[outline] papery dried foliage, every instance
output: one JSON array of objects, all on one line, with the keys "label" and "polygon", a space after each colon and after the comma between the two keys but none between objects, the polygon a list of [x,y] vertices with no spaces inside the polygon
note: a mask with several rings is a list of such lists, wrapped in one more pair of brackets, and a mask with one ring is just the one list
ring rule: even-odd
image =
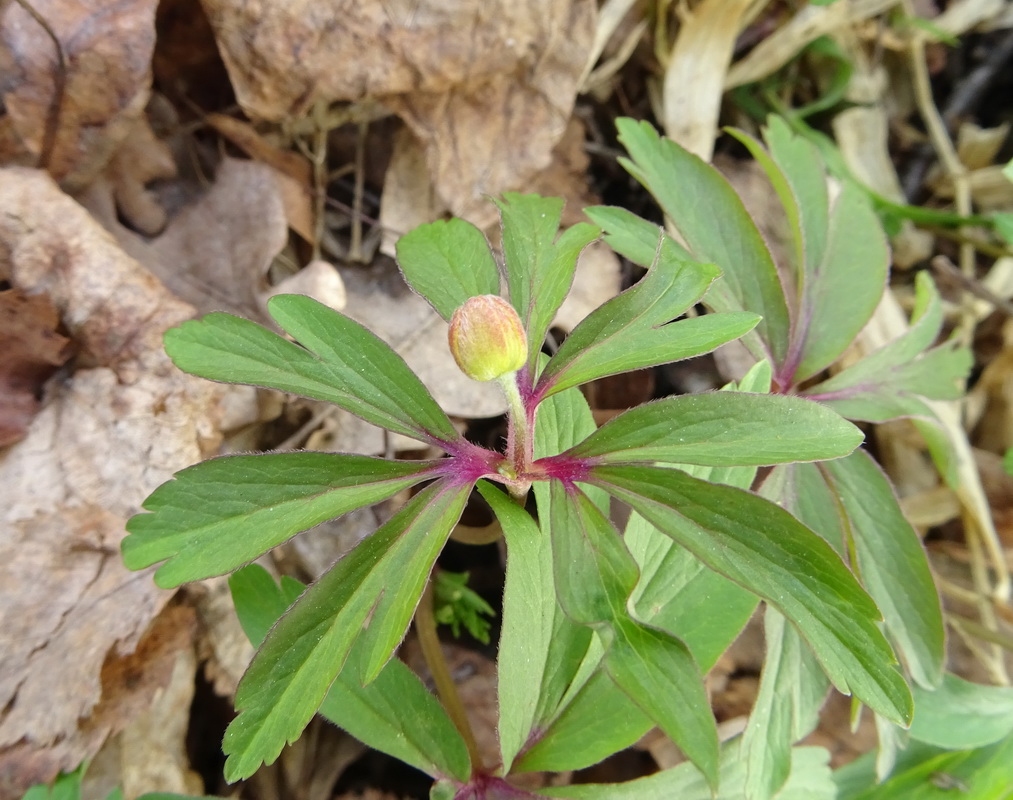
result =
[{"label": "papery dried foliage", "polygon": [[[4,570],[0,611],[0,748],[0,780],[11,797],[29,781],[75,767],[147,702],[150,685],[127,704],[118,693],[134,681],[106,680],[111,655],[130,653],[171,595],[156,589],[148,577],[126,572],[118,554],[125,519],[137,509],[142,498],[174,471],[201,459],[216,436],[220,388],[178,372],[164,354],[160,340],[165,329],[192,316],[193,308],[174,298],[46,175],[33,170],[11,168],[0,172],[0,252],[9,262],[5,270],[14,285],[30,293],[47,292],[78,350],[77,370],[64,382],[50,386],[46,404],[30,425],[25,438],[0,455],[0,567]],[[143,674],[143,656],[130,674]]]},{"label": "papery dried foliage", "polygon": [[284,208],[274,173],[269,166],[226,157],[222,163],[209,190],[195,202],[183,209],[157,238],[148,241],[118,223],[109,188],[96,185],[83,200],[91,211],[115,236],[126,251],[165,284],[176,297],[202,311],[223,310],[242,315],[266,318],[259,298],[268,288],[266,275],[271,262],[287,241],[287,226]]},{"label": "papery dried foliage", "polygon": [[263,6],[239,0],[205,0],[204,5],[214,29],[238,98],[245,111],[256,118],[278,120],[303,116],[318,102],[377,100],[398,113],[424,145],[437,192],[456,214],[481,216],[482,196],[520,187],[549,162],[551,150],[565,130],[593,34],[595,6],[586,0],[562,0],[488,3],[476,0],[449,5],[431,0],[385,3],[378,0],[350,5],[338,2],[296,2]]},{"label": "papery dried foliage", "polygon": [[45,295],[29,295],[19,290],[0,291],[0,447],[11,444],[22,437],[28,424],[38,409],[38,397],[44,382],[68,357],[71,351],[69,340],[56,331],[59,319],[56,310]]},{"label": "papery dried foliage", "polygon": [[132,123],[141,116],[149,95],[151,62],[155,39],[154,20],[156,0],[118,0],[112,3],[101,0],[33,0],[32,8],[46,21],[61,44],[63,59],[46,29],[19,3],[6,4],[0,22],[0,85],[5,113],[0,119],[0,163],[42,164],[65,185],[79,187],[87,184],[104,168],[127,135]]}]

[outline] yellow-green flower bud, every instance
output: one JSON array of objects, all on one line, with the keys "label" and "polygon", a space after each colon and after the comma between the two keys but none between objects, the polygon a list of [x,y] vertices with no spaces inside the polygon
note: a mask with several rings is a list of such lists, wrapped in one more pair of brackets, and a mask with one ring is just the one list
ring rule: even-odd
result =
[{"label": "yellow-green flower bud", "polygon": [[480,381],[488,381],[516,371],[523,366],[527,358],[527,344],[526,335],[520,319],[513,307],[506,300],[494,295],[484,295],[471,298],[455,311],[451,319],[448,337],[450,349],[460,369],[471,378]]}]

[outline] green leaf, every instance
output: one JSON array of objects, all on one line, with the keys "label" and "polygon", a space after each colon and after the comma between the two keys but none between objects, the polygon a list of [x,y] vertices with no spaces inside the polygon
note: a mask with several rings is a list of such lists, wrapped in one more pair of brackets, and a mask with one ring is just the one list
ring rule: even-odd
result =
[{"label": "green leaf", "polygon": [[[504,772],[508,772],[536,724],[542,684],[548,680],[551,667],[548,662],[554,627],[559,623],[552,580],[551,545],[531,516],[511,498],[487,482],[478,483],[478,490],[490,505],[503,530],[508,552],[498,664],[498,689],[499,705],[498,732]],[[587,647],[586,634],[583,643],[577,643],[572,657],[578,658]],[[557,691],[561,697],[566,686]]]},{"label": "green leaf", "polygon": [[441,220],[420,226],[400,238],[396,245],[397,260],[407,283],[430,303],[440,316],[449,321],[455,310],[471,297],[483,295],[498,295],[500,290],[499,271],[484,235],[473,225],[458,217],[447,221]]},{"label": "green leaf", "polygon": [[[357,670],[346,668],[339,674],[320,707],[321,714],[372,748],[384,752],[432,776],[449,775],[465,781],[470,774],[470,764],[466,746],[441,705],[425,688],[417,676],[402,661],[391,659],[374,681],[364,688],[354,676]],[[284,576],[280,587],[260,565],[250,565],[233,574],[228,580],[236,610],[245,631],[254,645],[259,645],[270,629],[304,587],[298,581]],[[359,648],[353,645],[348,661],[357,659]]]},{"label": "green leaf", "polygon": [[789,352],[783,370],[782,385],[797,384],[827,367],[845,351],[871,316],[885,289],[889,258],[886,240],[864,191],[852,182],[846,182],[832,209],[828,210],[825,169],[814,145],[792,134],[785,121],[772,116],[765,134],[772,151],[769,155],[755,139],[735,130],[728,131],[747,147],[767,174],[785,210],[794,247],[794,287],[789,303],[794,321]]},{"label": "green leaf", "polygon": [[733,189],[715,169],[671,140],[661,138],[649,123],[620,118],[617,122],[620,138],[633,160],[620,159],[623,166],[653,194],[695,258],[718,265],[722,271],[722,277],[709,292],[706,302],[717,311],[748,309],[763,316],[755,330],[776,365],[781,365],[787,353],[789,322],[788,310],[777,269],[759,231]]},{"label": "green leaf", "polygon": [[863,440],[862,432],[834,412],[802,398],[721,391],[712,393],[670,397],[631,409],[617,416],[563,456],[568,459],[588,459],[597,464],[652,462],[714,466],[755,466],[841,457],[853,451]]},{"label": "green leaf", "polygon": [[853,693],[866,704],[898,724],[907,725],[912,713],[910,692],[900,673],[892,666],[895,661],[891,648],[877,626],[879,610],[828,544],[778,506],[742,490],[706,483],[675,470],[630,466],[598,466],[591,470],[591,480],[622,500],[712,568],[761,596],[795,624],[841,693]]},{"label": "green leaf", "polygon": [[921,540],[903,515],[892,489],[881,469],[865,451],[859,451],[840,461],[819,465],[836,497],[848,530],[853,539],[860,579],[884,615],[887,632],[901,654],[914,680],[927,688],[937,687],[942,679],[945,654],[945,634],[939,597]]},{"label": "green leaf", "polygon": [[640,624],[631,619],[621,619],[614,622],[604,663],[609,676],[659,726],[706,777],[710,786],[717,790],[719,753],[716,726],[701,673],[686,645],[666,632]]},{"label": "green leaf", "polygon": [[808,734],[816,727],[820,709],[826,698],[829,685],[816,660],[804,646],[796,631],[785,623],[785,618],[768,606],[764,614],[765,647],[766,651],[758,694],[744,734],[742,748],[747,767],[746,800],[768,800],[775,797],[791,775],[792,744]]},{"label": "green leaf", "polygon": [[449,486],[440,481],[419,493],[382,527],[361,542],[308,589],[268,635],[240,683],[236,697],[237,716],[226,732],[224,748],[229,757],[224,770],[230,782],[250,776],[260,765],[275,761],[285,743],[295,741],[319,706],[355,643],[362,647],[362,670],[356,677],[365,685],[376,677],[405,633],[435,560],[462,511],[471,485]]},{"label": "green leaf", "polygon": [[550,483],[551,513],[550,527],[552,540],[556,592],[561,606],[569,618],[582,624],[614,623],[627,617],[626,602],[635,587],[639,574],[636,564],[613,525],[582,491],[575,488],[569,491],[559,480]]},{"label": "green leaf", "polygon": [[707,352],[744,334],[756,324],[757,316],[744,313],[714,314],[671,322],[700,299],[718,273],[715,267],[675,259],[672,251],[663,247],[656,263],[639,283],[593,311],[575,327],[549,362],[540,380],[537,391],[545,396],[606,376],[679,360]]},{"label": "green leaf", "polygon": [[29,788],[21,800],[80,800],[81,792],[81,782],[87,767],[87,763],[82,763],[78,768],[69,773],[59,775],[55,780],[51,789],[45,785],[37,785]]},{"label": "green leaf", "polygon": [[531,194],[505,193],[503,201],[498,201],[503,225],[503,247],[510,298],[524,325],[530,346],[529,368],[533,374],[541,347],[555,314],[568,293],[573,280],[578,256],[587,245],[601,234],[592,224],[580,223],[569,228],[556,240],[564,201],[559,198],[546,198]]},{"label": "green leaf", "polygon": [[414,484],[431,477],[432,462],[386,461],[365,456],[308,452],[255,455],[237,455],[213,459],[182,470],[145,500],[143,507],[150,513],[137,514],[127,524],[128,535],[122,543],[124,562],[129,569],[140,569],[165,560],[155,576],[158,585],[166,588],[228,572],[252,560],[300,532],[352,510],[377,503]]},{"label": "green leaf", "polygon": [[[560,705],[560,713],[545,730],[536,730],[536,736],[514,764],[514,771],[563,771],[581,769],[597,764],[605,758],[632,745],[654,727],[654,722],[622,692],[608,675],[596,668],[585,681],[575,681],[580,687]],[[594,661],[596,665],[601,660],[602,648],[595,639]]]},{"label": "green leaf", "polygon": [[420,380],[387,344],[358,323],[304,295],[278,295],[270,299],[267,308],[278,324],[301,343],[301,347],[253,322],[217,311],[166,332],[165,350],[180,369],[198,376],[218,381],[264,386],[332,403],[371,423],[414,439],[441,445],[460,441],[460,436]]},{"label": "green leaf", "polygon": [[690,759],[716,784],[718,754],[716,729],[700,673],[685,645],[670,634],[644,626],[627,617],[626,603],[636,584],[638,569],[617,531],[594,503],[580,490],[567,490],[560,481],[551,482],[552,511],[551,528],[557,597],[570,619],[596,627],[606,643],[605,668],[614,682],[669,735]]},{"label": "green leaf", "polygon": [[997,235],[1005,242],[1007,246],[1013,246],[1013,213],[1008,212],[1002,213],[997,212],[992,214],[994,229]]},{"label": "green leaf", "polygon": [[[504,767],[514,771],[583,769],[636,741],[652,726],[650,721],[598,668],[603,653],[589,628],[573,624],[558,605],[553,579],[549,484],[540,481],[534,485],[542,527],[536,528],[529,514],[497,490],[480,482],[479,489],[487,497],[504,529],[508,553],[499,664],[499,731]],[[557,455],[596,428],[590,409],[578,390],[569,390],[553,396],[540,405],[536,423],[535,456]],[[608,509],[608,497],[603,491],[588,487],[588,495],[599,508]]]},{"label": "green leaf", "polygon": [[927,273],[919,273],[916,279],[916,306],[910,329],[901,336],[820,384],[805,391],[806,395],[833,408],[843,416],[853,419],[880,422],[900,416],[921,416],[935,418],[930,409],[919,396],[937,399],[958,399],[963,396],[963,382],[972,363],[971,353],[954,339],[928,351],[941,328],[943,316],[942,303]]},{"label": "green leaf", "polygon": [[[802,258],[797,261],[797,270],[815,274],[824,257],[830,213],[826,170],[817,148],[803,137],[795,135],[782,117],[771,115],[768,119],[763,133],[773,161],[776,165],[776,171],[747,144],[772,181],[791,222],[797,253],[801,250]],[[783,176],[789,192],[779,187],[775,175],[779,171]],[[740,137],[739,133],[729,130],[733,136]]]},{"label": "green leaf", "polygon": [[834,776],[839,788],[838,800],[947,800],[951,798],[967,798],[971,800],[1008,800],[1010,788],[1013,784],[1013,735],[995,744],[979,749],[959,751],[943,751],[915,742],[899,755],[897,768],[890,780],[877,784],[874,771],[874,759],[869,754],[836,771]]},{"label": "green leaf", "polygon": [[606,243],[618,253],[648,270],[660,258],[659,249],[665,253],[664,259],[668,261],[695,262],[694,258],[685,247],[664,233],[664,229],[644,219],[621,207],[602,206],[584,208],[584,213],[596,224],[604,230]]},{"label": "green leaf", "polygon": [[[550,797],[579,798],[583,800],[705,800],[714,800],[715,796],[703,775],[688,762],[643,778],[619,784],[578,784],[562,787],[547,787],[539,790],[541,794]],[[836,790],[828,763],[830,754],[822,747],[799,747],[792,751],[791,776],[778,796],[778,800],[836,800]],[[719,800],[741,800],[748,785],[747,766],[741,750],[741,736],[724,745],[721,752]]]},{"label": "green leaf", "polygon": [[469,572],[457,573],[441,570],[435,574],[433,590],[436,622],[450,627],[455,638],[460,637],[460,629],[462,625],[472,637],[484,644],[489,645],[490,621],[483,617],[495,617],[495,611],[484,599],[467,585]]},{"label": "green leaf", "polygon": [[940,687],[933,691],[915,688],[915,714],[910,731],[911,737],[935,746],[950,749],[967,749],[990,745],[1013,734],[1013,688],[980,685],[969,682],[947,672]]},{"label": "green leaf", "polygon": [[[639,618],[676,636],[688,646],[703,671],[709,670],[746,624],[758,604],[756,596],[706,566],[690,552],[662,533],[636,513],[631,513],[623,538],[641,569],[641,578],[631,600]],[[697,478],[745,489],[753,484],[756,467],[707,467],[681,464],[681,469]],[[722,391],[768,392],[772,375],[769,361],[763,360],[756,363],[738,384],[729,384]]]},{"label": "green leaf", "polygon": [[675,636],[687,645],[702,671],[708,671],[738,635],[750,618],[758,603],[755,595],[707,567],[691,553],[660,532],[637,513],[630,516],[624,535],[624,540],[640,566],[642,576],[631,600],[638,618]]},{"label": "green leaf", "polygon": [[854,183],[846,182],[833,206],[823,259],[814,273],[807,275],[802,305],[799,315],[800,323],[794,330],[802,352],[793,375],[793,383],[798,383],[814,375],[835,361],[851,344],[872,315],[885,290],[890,259],[886,238],[862,190]]}]

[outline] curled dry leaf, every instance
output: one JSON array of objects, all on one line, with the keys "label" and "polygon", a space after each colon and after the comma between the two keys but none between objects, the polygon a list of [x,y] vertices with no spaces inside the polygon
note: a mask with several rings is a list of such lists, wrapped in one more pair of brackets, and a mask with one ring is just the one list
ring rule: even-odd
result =
[{"label": "curled dry leaf", "polygon": [[115,236],[121,247],[157,277],[179,298],[203,312],[218,310],[267,320],[260,297],[268,289],[266,274],[274,258],[287,242],[287,226],[284,208],[275,175],[270,166],[226,157],[220,165],[211,188],[202,197],[175,216],[161,235],[152,241],[145,240],[118,222],[109,183],[97,182],[81,200],[94,216]]},{"label": "curled dry leaf", "polygon": [[94,753],[109,732],[121,728],[145,701],[146,691],[127,704],[116,693],[132,685],[146,662],[142,658],[133,666],[135,678],[107,684],[103,674],[113,657],[130,653],[172,594],[156,589],[147,573],[127,573],[117,552],[126,518],[136,511],[147,494],[176,471],[203,458],[217,434],[218,403],[224,388],[179,372],[163,353],[161,339],[165,329],[194,315],[191,307],[173,297],[160,283],[120,249],[112,238],[44,173],[14,167],[0,172],[0,252],[11,260],[6,271],[14,285],[30,293],[47,292],[79,352],[76,372],[49,390],[45,406],[33,420],[24,439],[0,454],[0,708],[0,785],[6,793],[26,779],[51,778],[57,769],[70,769]]},{"label": "curled dry leaf", "polygon": [[437,191],[454,213],[482,222],[489,212],[482,196],[519,188],[548,163],[552,148],[565,129],[594,32],[595,5],[588,0],[526,0],[522,2],[474,0],[448,4],[437,0],[370,0],[354,4],[324,0],[254,5],[241,0],[205,0],[204,4],[241,105],[252,117],[274,120],[302,116],[318,102],[379,100],[401,116],[424,145]]},{"label": "curled dry leaf", "polygon": [[146,185],[153,180],[173,178],[176,174],[176,167],[170,148],[155,136],[145,116],[130,122],[128,134],[106,168],[120,214],[136,229],[145,235],[154,236],[162,230],[166,222],[166,213],[152,193],[147,190]]},{"label": "curled dry leaf", "polygon": [[5,66],[0,83],[5,116],[0,116],[0,163],[42,164],[67,187],[82,187],[91,181],[106,165],[129,132],[133,121],[141,117],[150,92],[150,66],[155,40],[154,17],[157,0],[122,0],[113,4],[99,0],[32,0],[32,8],[46,21],[61,44],[63,61],[49,33],[18,3],[0,4],[0,66]]}]

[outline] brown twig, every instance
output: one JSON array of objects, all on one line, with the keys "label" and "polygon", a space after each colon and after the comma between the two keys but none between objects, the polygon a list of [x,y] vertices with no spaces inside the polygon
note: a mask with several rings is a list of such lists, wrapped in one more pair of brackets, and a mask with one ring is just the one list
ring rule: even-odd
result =
[{"label": "brown twig", "polygon": [[1013,318],[1013,303],[996,295],[975,278],[966,276],[945,256],[940,255],[933,258],[930,263],[933,269],[960,284],[962,288],[976,297],[989,303],[1009,316]]},{"label": "brown twig", "polygon": [[472,762],[473,770],[480,770],[483,763],[479,749],[461,700],[443,654],[437,633],[434,612],[434,598],[431,578],[424,591],[415,616],[415,626],[423,655],[434,681],[438,697],[464,740]]}]

